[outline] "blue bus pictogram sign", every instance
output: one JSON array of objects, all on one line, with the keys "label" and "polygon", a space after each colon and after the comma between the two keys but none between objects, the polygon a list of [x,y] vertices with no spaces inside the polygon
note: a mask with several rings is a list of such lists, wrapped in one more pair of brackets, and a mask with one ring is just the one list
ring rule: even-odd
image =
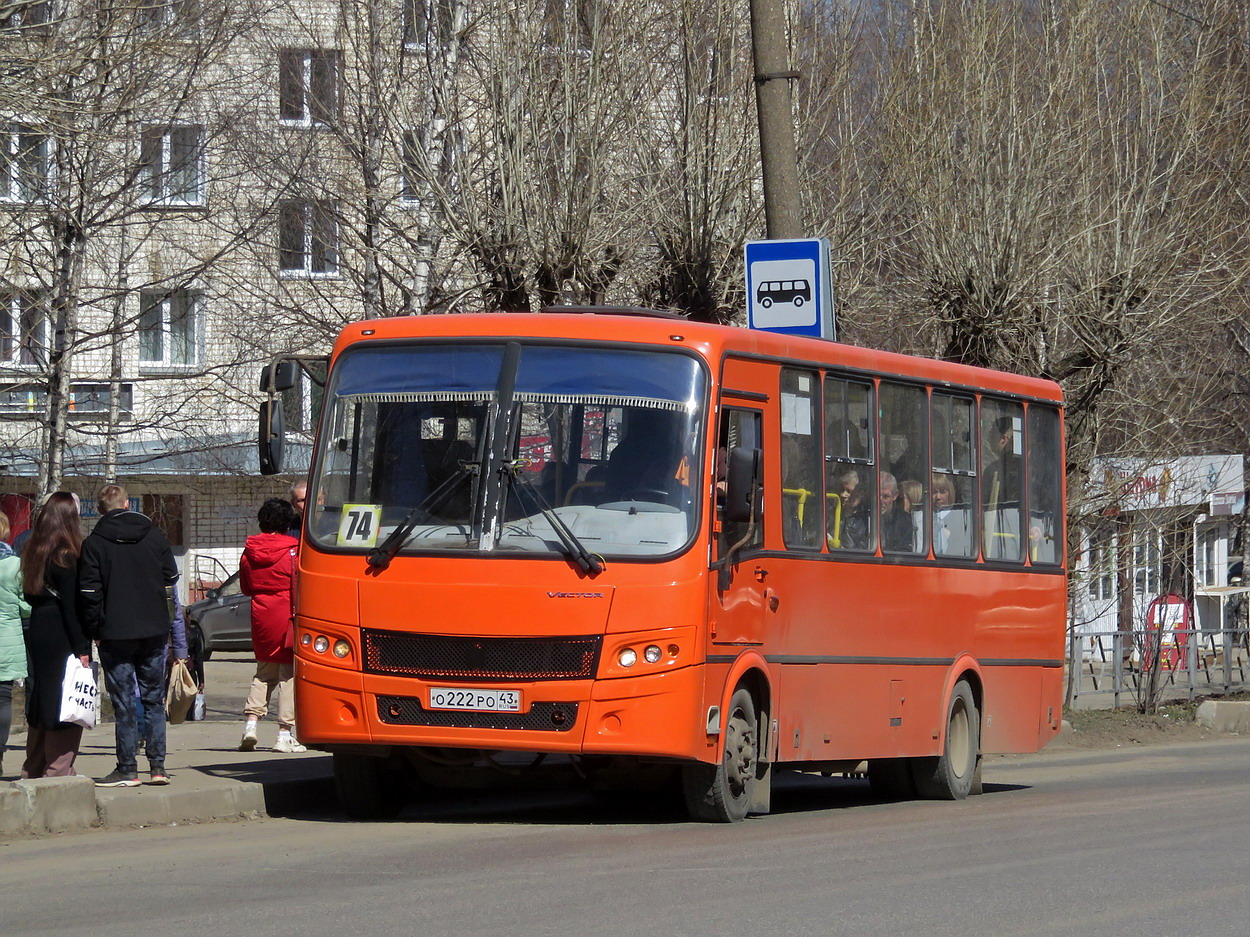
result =
[{"label": "blue bus pictogram sign", "polygon": [[829,258],[829,245],[826,239],[748,241],[745,246],[745,261],[749,327],[754,329],[835,339],[833,303]]}]

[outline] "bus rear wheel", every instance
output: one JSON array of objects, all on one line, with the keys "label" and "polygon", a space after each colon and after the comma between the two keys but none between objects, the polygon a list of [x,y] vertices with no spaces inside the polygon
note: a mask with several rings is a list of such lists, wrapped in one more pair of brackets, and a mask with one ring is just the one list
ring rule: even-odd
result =
[{"label": "bus rear wheel", "polygon": [[342,809],[353,819],[374,820],[395,818],[404,804],[403,780],[387,758],[353,753],[335,752],[333,756],[333,769],[336,792]]},{"label": "bus rear wheel", "polygon": [[689,817],[694,820],[704,822],[737,822],[746,818],[752,799],[752,789],[758,766],[758,729],[755,704],[750,692],[744,688],[738,688],[731,698],[728,717],[724,726],[722,756],[718,763],[710,765],[701,763],[682,766],[683,793]]},{"label": "bus rear wheel", "polygon": [[912,759],[912,773],[920,797],[931,799],[964,800],[979,784],[980,749],[979,744],[979,715],[971,688],[966,681],[961,680],[954,686],[948,710],[946,731],[942,754],[935,757],[923,757]]}]

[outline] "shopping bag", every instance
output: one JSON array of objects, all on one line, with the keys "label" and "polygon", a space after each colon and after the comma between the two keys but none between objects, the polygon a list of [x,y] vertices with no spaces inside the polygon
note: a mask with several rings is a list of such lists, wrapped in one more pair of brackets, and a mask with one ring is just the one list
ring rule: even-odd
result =
[{"label": "shopping bag", "polygon": [[76,724],[88,729],[94,728],[98,718],[99,698],[97,675],[98,665],[94,662],[88,667],[84,667],[78,657],[72,655],[67,658],[63,682],[59,718],[59,722]]},{"label": "shopping bag", "polygon": [[180,659],[175,659],[171,668],[165,703],[168,723],[179,724],[185,721],[188,711],[194,704],[198,687],[185,662]]}]

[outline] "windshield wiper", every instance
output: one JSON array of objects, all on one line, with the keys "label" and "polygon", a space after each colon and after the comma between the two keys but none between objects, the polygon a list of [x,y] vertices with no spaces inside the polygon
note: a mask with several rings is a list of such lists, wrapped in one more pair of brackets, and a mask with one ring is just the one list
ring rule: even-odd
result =
[{"label": "windshield wiper", "polygon": [[520,471],[520,459],[506,464],[500,471],[506,472],[509,477],[520,482],[518,493],[525,493],[531,498],[534,505],[551,526],[564,547],[566,554],[575,561],[581,570],[591,576],[597,575],[606,567],[602,558],[590,552],[567,525],[555,512],[542,494]]},{"label": "windshield wiper", "polygon": [[367,556],[368,565],[380,571],[386,569],[413,530],[422,519],[421,515],[429,516],[428,510],[451,493],[465,479],[477,474],[480,470],[480,462],[461,462],[458,470],[446,479],[413,508],[382,542],[371,550]]}]

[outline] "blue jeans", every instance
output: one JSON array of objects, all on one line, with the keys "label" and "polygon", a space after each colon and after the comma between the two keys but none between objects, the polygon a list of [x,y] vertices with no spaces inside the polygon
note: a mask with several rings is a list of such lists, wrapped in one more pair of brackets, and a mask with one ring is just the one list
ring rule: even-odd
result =
[{"label": "blue jeans", "polygon": [[[137,772],[137,744],[139,736],[137,709],[142,707],[148,761],[152,767],[163,767],[166,753],[166,725],[164,704],[165,635],[145,639],[107,640],[99,642],[99,656],[105,672],[105,683],[114,709],[117,765],[121,772]],[[135,697],[134,688],[137,680],[140,695]]]}]

